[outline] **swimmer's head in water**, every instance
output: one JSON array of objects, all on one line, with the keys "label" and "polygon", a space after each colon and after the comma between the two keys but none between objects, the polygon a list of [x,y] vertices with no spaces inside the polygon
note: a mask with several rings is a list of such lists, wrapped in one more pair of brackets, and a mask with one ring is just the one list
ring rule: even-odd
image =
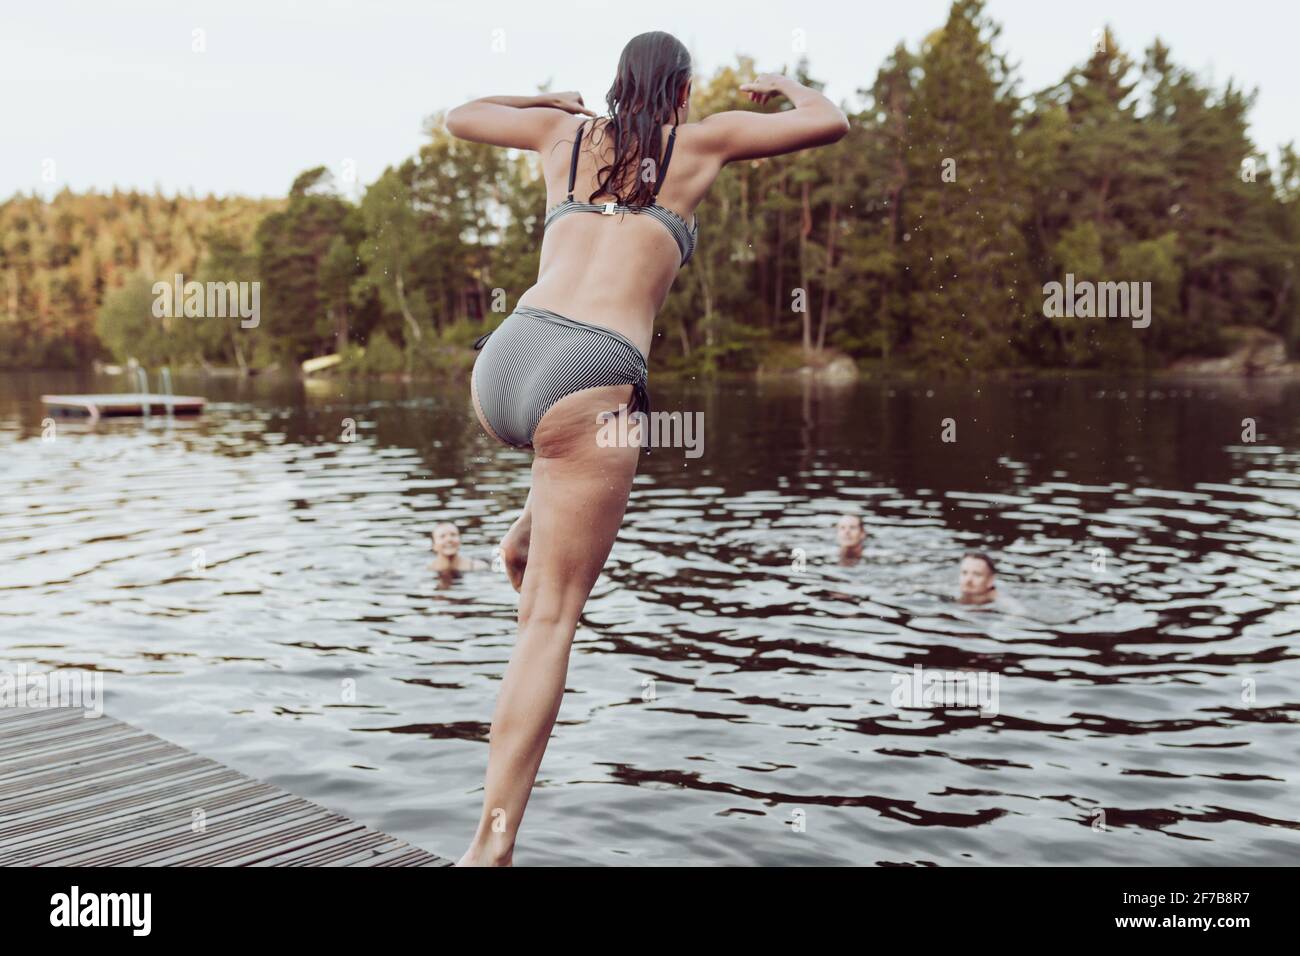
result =
[{"label": "swimmer's head in water", "polygon": [[852,549],[860,547],[866,538],[866,533],[861,518],[854,514],[845,514],[838,520],[836,533],[839,546],[846,549]]},{"label": "swimmer's head in water", "polygon": [[622,204],[639,206],[654,203],[655,172],[663,163],[664,139],[661,127],[685,122],[689,107],[692,67],[689,51],[676,37],[660,30],[635,35],[625,46],[620,57],[614,81],[606,95],[610,121],[597,137],[597,142],[607,135],[612,137],[613,155],[598,171],[598,188],[588,201],[603,193],[614,197]]},{"label": "swimmer's head in water", "polygon": [[994,563],[984,552],[968,552],[961,560],[959,572],[959,595],[962,602],[981,603],[993,599],[996,584]]},{"label": "swimmer's head in water", "polygon": [[449,558],[456,556],[459,551],[460,543],[459,534],[455,525],[448,522],[437,524],[432,533],[432,545],[435,553]]}]

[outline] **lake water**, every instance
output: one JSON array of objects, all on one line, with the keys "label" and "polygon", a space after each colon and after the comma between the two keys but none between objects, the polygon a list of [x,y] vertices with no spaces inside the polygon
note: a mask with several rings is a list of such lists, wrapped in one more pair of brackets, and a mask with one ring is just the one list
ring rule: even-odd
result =
[{"label": "lake water", "polygon": [[[576,636],[564,703],[523,824],[516,864],[1294,864],[1300,849],[1300,663],[1300,384],[1075,380],[1011,384],[701,385],[651,378],[654,407],[704,413],[704,455],[662,448],[645,453],[623,528]],[[0,666],[82,667],[103,672],[108,713],[448,857],[462,853],[478,818],[491,712],[514,635],[517,596],[500,572],[471,573],[445,587],[430,571],[429,532],[439,519],[458,522],[465,552],[487,559],[525,501],[530,457],[487,440],[469,409],[466,387],[178,379],[176,391],[208,395],[208,413],[190,421],[58,420],[53,440],[42,440],[42,392],[130,390],[124,380],[60,374],[0,375]],[[897,702],[915,669],[973,673],[997,688],[996,708]],[[995,554],[1012,611],[968,608],[951,601],[959,555],[973,547]],[[839,563],[833,525],[846,508],[863,514],[871,539],[859,564]]]}]

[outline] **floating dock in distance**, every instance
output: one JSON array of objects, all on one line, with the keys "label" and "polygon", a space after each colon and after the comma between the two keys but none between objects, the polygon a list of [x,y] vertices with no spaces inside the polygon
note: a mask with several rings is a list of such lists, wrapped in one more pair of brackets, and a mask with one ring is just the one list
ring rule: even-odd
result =
[{"label": "floating dock in distance", "polygon": [[266,783],[254,779],[109,716],[87,717],[81,708],[0,708],[0,866],[452,866],[449,861]]},{"label": "floating dock in distance", "polygon": [[330,354],[303,361],[300,366],[304,375],[311,375],[339,365],[342,361],[342,356],[339,354]]},{"label": "floating dock in distance", "polygon": [[175,415],[190,415],[202,413],[206,402],[205,398],[194,396],[142,393],[42,395],[42,402],[52,410],[65,414],[72,412],[84,413],[93,419],[103,417],[122,416],[166,415],[169,409]]}]

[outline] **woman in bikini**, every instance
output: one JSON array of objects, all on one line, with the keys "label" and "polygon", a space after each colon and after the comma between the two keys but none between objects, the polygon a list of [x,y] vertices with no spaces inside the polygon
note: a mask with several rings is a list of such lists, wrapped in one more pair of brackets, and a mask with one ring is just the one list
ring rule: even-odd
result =
[{"label": "woman in bikini", "polygon": [[476,834],[457,865],[510,865],[519,826],[562,700],[570,649],[579,617],[619,531],[638,462],[640,442],[620,447],[598,440],[608,416],[650,411],[646,366],[656,314],[696,245],[695,209],[725,164],[834,143],[848,132],[846,115],[825,96],[782,75],[764,74],[739,88],[759,104],[783,94],[795,108],[775,113],[727,110],[687,124],[692,66],[685,46],[667,33],[651,32],[634,37],[623,50],[608,98],[609,115],[597,118],[576,92],[473,100],[447,113],[446,128],[459,139],[539,152],[548,194],[538,281],[520,297],[516,310],[474,346],[480,348],[471,377],[471,399],[483,429],[504,444],[533,451],[532,483],[525,507],[500,544],[510,582],[520,594],[518,637],[502,681],[491,727],[483,809]]}]

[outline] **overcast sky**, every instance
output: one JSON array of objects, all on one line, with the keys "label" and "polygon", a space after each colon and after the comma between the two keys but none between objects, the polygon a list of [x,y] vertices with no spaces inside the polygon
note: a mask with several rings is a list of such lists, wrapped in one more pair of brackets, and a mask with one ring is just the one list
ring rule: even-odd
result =
[{"label": "overcast sky", "polygon": [[[0,24],[0,197],[36,190],[126,187],[282,197],[298,172],[322,163],[363,185],[419,148],[423,117],[476,95],[533,93],[539,83],[581,91],[588,105],[601,110],[621,46],[634,34],[653,28],[674,32],[693,50],[697,73],[709,74],[742,53],[754,56],[764,71],[794,64],[794,31],[802,32],[812,70],[835,100],[854,98],[898,40],[914,45],[946,19],[947,0],[802,0],[603,2],[336,0],[121,0],[32,0],[5,6]],[[1089,55],[1095,30],[1109,22],[1122,48],[1137,56],[1158,35],[1172,48],[1176,62],[1215,80],[1259,88],[1251,135],[1272,155],[1280,143],[1300,138],[1300,74],[1295,47],[1300,31],[1300,5],[1291,0],[1228,4],[1203,0],[990,0],[989,13],[1004,26],[999,48],[1020,66],[1021,93],[1048,86]],[[206,49],[196,53],[196,29]]]}]

